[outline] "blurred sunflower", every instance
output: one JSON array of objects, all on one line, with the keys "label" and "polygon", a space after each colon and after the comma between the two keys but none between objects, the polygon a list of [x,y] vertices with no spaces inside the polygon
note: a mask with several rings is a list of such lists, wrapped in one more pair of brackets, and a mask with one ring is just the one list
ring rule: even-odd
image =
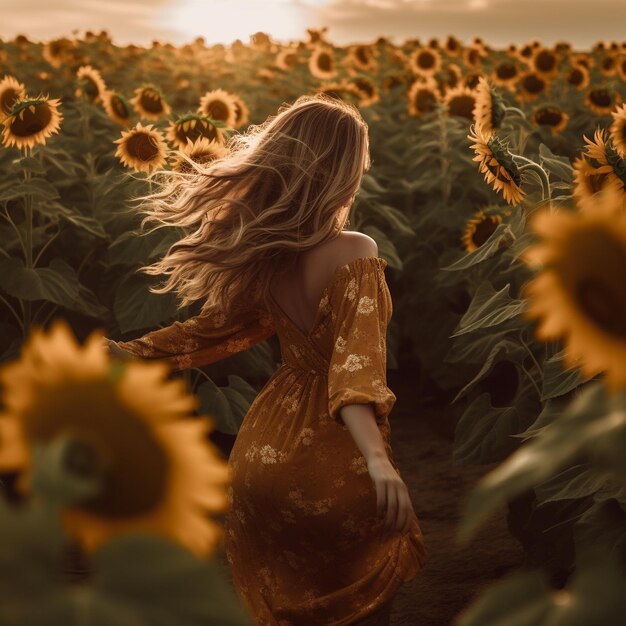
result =
[{"label": "blurred sunflower", "polygon": [[607,54],[600,60],[598,64],[600,72],[603,76],[608,77],[614,76],[617,72],[618,55],[614,54]]},{"label": "blurred sunflower", "polygon": [[548,105],[537,108],[531,116],[531,121],[538,127],[546,126],[549,127],[553,136],[563,131],[567,125],[569,117],[565,112],[560,110],[557,106]]},{"label": "blurred sunflower", "polygon": [[460,57],[462,50],[462,46],[461,42],[452,35],[448,35],[444,44],[444,49],[447,54],[454,57]]},{"label": "blurred sunflower", "polygon": [[476,105],[476,96],[475,91],[463,86],[458,86],[447,90],[443,98],[443,103],[447,108],[446,115],[453,116],[463,117],[471,121],[475,120],[473,112]]},{"label": "blurred sunflower", "polygon": [[[188,156],[193,162],[203,165],[228,154],[228,149],[224,146],[211,141],[204,137],[200,137],[193,142],[189,137],[187,140],[187,145],[182,152]],[[181,155],[173,155],[171,163],[171,169],[178,172],[187,173],[196,173],[193,168]]]},{"label": "blurred sunflower", "polygon": [[140,118],[153,121],[157,121],[163,117],[171,113],[171,108],[165,99],[161,91],[155,86],[151,85],[144,85],[135,89],[135,96],[129,101]]},{"label": "blurred sunflower", "polygon": [[237,118],[235,101],[230,93],[220,88],[206,92],[200,99],[199,106],[196,112],[212,120],[220,121],[224,123],[226,127],[233,128]]},{"label": "blurred sunflower", "polygon": [[485,135],[491,135],[495,129],[499,129],[505,116],[505,102],[496,90],[492,88],[487,80],[481,76],[475,91],[475,104],[472,115],[477,127],[481,129]]},{"label": "blurred sunflower", "polygon": [[377,74],[379,70],[379,64],[376,57],[377,52],[371,45],[358,44],[349,47],[347,54],[344,58],[342,63],[349,68],[358,72],[368,72]]},{"label": "blurred sunflower", "polygon": [[534,50],[533,54],[529,60],[529,64],[532,69],[544,79],[549,82],[558,76],[559,66],[559,60],[556,54],[552,50],[541,47]]},{"label": "blurred sunflower", "polygon": [[75,91],[75,96],[95,104],[102,102],[103,95],[107,88],[106,84],[99,71],[90,65],[86,65],[79,68],[76,73],[76,77],[78,82],[78,86]]},{"label": "blurred sunflower", "polygon": [[2,143],[6,148],[14,146],[19,150],[32,148],[37,144],[45,145],[48,137],[58,132],[64,115],[59,111],[60,99],[49,100],[48,96],[35,98],[26,97],[22,99],[18,99],[13,105],[9,113],[2,120],[4,127],[2,138]]},{"label": "blurred sunflower", "polygon": [[521,175],[508,149],[495,134],[489,136],[484,134],[481,129],[472,124],[470,128],[470,133],[467,137],[476,143],[472,144],[476,156],[471,160],[479,162],[479,171],[485,174],[485,179],[488,184],[492,184],[495,192],[502,190],[504,198],[508,204],[515,205],[522,201],[524,194],[521,188]]},{"label": "blurred sunflower", "polygon": [[424,82],[418,80],[411,85],[407,93],[408,107],[409,114],[418,118],[425,114],[436,110],[441,102],[441,97],[436,82],[432,80]]},{"label": "blurred sunflower", "polygon": [[382,90],[387,93],[395,88],[395,87],[406,84],[406,78],[403,73],[394,72],[384,77],[381,84]]},{"label": "blurred sunflower", "polygon": [[580,91],[584,90],[590,84],[590,79],[589,70],[582,65],[575,65],[565,74],[565,82],[575,87]]},{"label": "blurred sunflower", "polygon": [[621,103],[621,98],[619,92],[615,91],[612,92],[603,87],[594,87],[588,89],[585,94],[584,102],[590,110],[599,115],[608,115],[614,108],[617,104]]},{"label": "blurred sunflower", "polygon": [[221,129],[212,124],[210,119],[202,115],[195,113],[187,113],[171,121],[166,131],[166,139],[170,142],[178,149],[185,149],[188,138],[194,143],[198,138],[203,137],[210,141],[221,145],[224,144],[224,137]]},{"label": "blurred sunflower", "polygon": [[462,57],[464,62],[467,67],[476,69],[480,67],[482,63],[482,49],[480,46],[472,45],[464,48]]},{"label": "blurred sunflower", "polygon": [[6,75],[0,82],[0,122],[4,117],[4,116],[10,113],[12,107],[18,99],[26,99],[26,90],[24,84],[17,81],[17,79],[10,75]]},{"label": "blurred sunflower", "polygon": [[110,118],[119,124],[126,127],[130,126],[132,110],[127,100],[118,92],[106,90],[103,96],[103,107]]},{"label": "blurred sunflower", "polygon": [[234,102],[235,112],[235,121],[233,126],[236,130],[248,124],[250,118],[249,116],[250,112],[249,108],[241,97],[235,94],[230,94]]},{"label": "blurred sunflower", "polygon": [[469,72],[464,75],[462,80],[462,84],[470,89],[475,89],[478,85],[479,80],[483,76],[482,72],[478,71],[476,72]]},{"label": "blurred sunflower", "polygon": [[620,104],[611,114],[614,120],[609,129],[611,140],[614,147],[617,152],[622,159],[626,159],[626,105]]},{"label": "blurred sunflower", "polygon": [[363,107],[369,106],[380,101],[380,95],[378,89],[370,79],[364,76],[362,76],[349,81],[359,93],[359,105]]},{"label": "blurred sunflower", "polygon": [[538,339],[545,341],[562,338],[566,344],[564,359],[569,368],[580,367],[588,378],[605,371],[608,388],[614,392],[626,384],[626,283],[623,278],[623,269],[626,265],[626,213],[619,213],[607,203],[598,205],[593,212],[559,212],[540,210],[531,216],[530,227],[543,238],[541,242],[526,249],[522,254],[523,259],[529,266],[540,265],[541,269],[531,280],[522,286],[522,296],[528,299],[528,307],[524,314],[527,318],[540,320],[535,332]]},{"label": "blurred sunflower", "polygon": [[448,63],[442,70],[440,75],[436,78],[439,88],[442,93],[447,89],[457,87],[460,83],[462,76],[462,70],[456,63]]},{"label": "blurred sunflower", "polygon": [[294,70],[298,64],[298,55],[296,50],[292,48],[284,48],[279,51],[274,62],[276,66],[286,72],[290,72]]},{"label": "blurred sunflower", "polygon": [[484,210],[480,209],[474,213],[472,217],[467,222],[465,231],[460,239],[468,253],[472,252],[485,243],[497,228],[498,224],[502,222],[502,216],[498,214],[491,214],[487,215]]},{"label": "blurred sunflower", "polygon": [[119,144],[115,154],[124,165],[137,171],[150,173],[154,170],[162,167],[166,162],[166,155],[168,147],[160,131],[154,129],[152,124],[143,125],[138,121],[135,127],[126,131],[122,131],[121,137],[112,143]]},{"label": "blurred sunflower", "polygon": [[442,63],[441,54],[435,49],[423,47],[418,47],[409,57],[409,67],[414,74],[418,76],[429,77],[433,77],[441,69]]},{"label": "blurred sunflower", "polygon": [[44,43],[42,50],[42,57],[53,67],[57,69],[60,68],[67,59],[67,54],[69,50],[76,47],[76,43],[72,40],[65,37],[62,37],[57,39],[52,39]]},{"label": "blurred sunflower", "polygon": [[507,87],[507,88],[512,89],[515,82],[519,77],[520,72],[518,67],[514,62],[502,61],[494,67],[491,74],[491,78],[494,84]]},{"label": "blurred sunflower", "polygon": [[617,71],[621,80],[626,83],[626,54],[622,54],[618,59],[617,66]]},{"label": "blurred sunflower", "polygon": [[336,65],[335,57],[332,48],[325,46],[319,46],[314,49],[308,60],[308,65],[310,73],[317,78],[324,80],[332,78],[336,76],[338,72]]},{"label": "blurred sunflower", "polygon": [[[588,158],[584,155],[575,159],[573,163],[574,183],[573,193],[572,194],[581,210],[587,210],[590,206],[592,210],[595,205],[593,201],[594,195],[608,188],[614,189],[619,192],[619,186],[615,177],[611,178],[606,172],[600,171],[590,163]],[[622,193],[622,197],[626,198],[626,195]]]},{"label": "blurred sunflower", "polygon": [[526,65],[529,65],[530,60],[533,56],[535,48],[530,44],[526,44],[517,50],[517,56],[518,60],[522,62]]},{"label": "blurred sunflower", "polygon": [[606,173],[611,183],[615,184],[623,193],[626,180],[626,163],[625,158],[621,157],[604,128],[597,127],[595,132],[593,141],[583,135],[583,139],[588,144],[585,148],[586,152],[586,156],[590,159],[592,165],[597,168],[598,173]]},{"label": "blurred sunflower", "polygon": [[329,96],[333,98],[342,100],[354,104],[360,103],[361,94],[357,88],[350,82],[344,80],[339,82],[335,81],[322,84],[314,91],[317,93],[321,93]]},{"label": "blurred sunflower", "polygon": [[589,70],[595,66],[595,63],[592,57],[590,57],[588,53],[581,52],[570,55],[570,63],[583,66]]},{"label": "blurred sunflower", "polygon": [[547,80],[535,72],[527,71],[520,75],[515,84],[517,91],[517,96],[520,101],[525,102],[529,102],[536,99],[547,90],[548,84]]},{"label": "blurred sunflower", "polygon": [[122,363],[111,361],[102,345],[102,334],[93,332],[82,347],[76,343],[65,320],[56,320],[46,334],[38,328],[32,332],[22,349],[21,358],[0,368],[5,410],[0,415],[0,469],[19,472],[18,489],[25,494],[31,490],[31,452],[33,444],[47,444],[62,435],[74,435],[81,444],[79,458],[67,457],[66,468],[70,471],[94,473],[102,478],[100,493],[61,510],[63,527],[90,553],[113,536],[128,532],[156,533],[172,538],[202,557],[212,554],[222,537],[222,529],[205,514],[226,511],[228,504],[226,488],[230,479],[229,469],[205,434],[215,425],[211,417],[194,418],[191,412],[197,408],[197,398],[186,393],[184,381],[166,379],[169,369],[165,364],[135,360]]}]

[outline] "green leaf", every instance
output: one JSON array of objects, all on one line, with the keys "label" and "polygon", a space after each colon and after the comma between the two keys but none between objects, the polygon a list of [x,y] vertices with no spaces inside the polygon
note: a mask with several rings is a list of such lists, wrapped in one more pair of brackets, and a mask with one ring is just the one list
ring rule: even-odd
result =
[{"label": "green leaf", "polygon": [[[90,604],[90,600],[112,608],[118,606],[142,618],[136,624],[155,626],[196,626],[200,624],[218,624],[222,626],[250,626],[250,621],[245,610],[230,583],[228,571],[215,555],[211,560],[200,559],[183,547],[163,537],[132,532],[117,536],[104,544],[94,555],[94,571],[92,593],[83,601]],[[93,623],[106,624],[110,621],[97,620]]]},{"label": "green leaf", "polygon": [[107,239],[107,234],[102,225],[95,219],[84,215],[71,208],[64,205],[59,202],[49,202],[40,210],[49,215],[55,215],[60,217],[69,222],[81,230],[100,238]]},{"label": "green leaf", "polygon": [[525,300],[513,300],[508,295],[510,283],[506,284],[501,290],[495,292],[490,282],[486,280],[480,284],[474,297],[468,309],[459,322],[451,338],[455,337],[479,328],[492,327],[521,314],[526,308],[527,304]]},{"label": "green leaf", "polygon": [[148,290],[149,285],[145,278],[137,272],[133,272],[121,280],[118,285],[113,304],[113,311],[121,331],[123,333],[141,329],[157,327],[173,318],[177,314],[176,301],[172,293],[160,294],[154,294]]},{"label": "green leaf", "polygon": [[565,394],[591,378],[592,377],[583,377],[579,369],[566,368],[564,360],[565,349],[563,349],[545,361],[543,371],[542,400],[560,396]]},{"label": "green leaf", "polygon": [[106,313],[106,309],[98,303],[95,294],[85,286],[81,284],[73,268],[61,259],[53,259],[48,267],[26,268],[20,258],[0,259],[0,288],[10,295],[28,301],[46,300],[75,311],[98,317]]},{"label": "green leaf", "polygon": [[573,167],[568,158],[556,155],[543,143],[540,143],[539,150],[540,164],[552,174],[556,177],[571,184],[573,176]]},{"label": "green leaf", "polygon": [[60,196],[56,188],[46,180],[42,178],[33,178],[27,182],[25,181],[18,184],[13,184],[6,188],[0,191],[0,201],[6,201],[25,197],[29,195],[36,201],[49,201],[58,199]]}]

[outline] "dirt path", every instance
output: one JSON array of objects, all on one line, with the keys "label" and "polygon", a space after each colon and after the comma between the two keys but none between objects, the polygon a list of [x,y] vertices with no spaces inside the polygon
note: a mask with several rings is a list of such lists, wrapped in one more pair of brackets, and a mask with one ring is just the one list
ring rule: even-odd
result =
[{"label": "dirt path", "polygon": [[409,377],[405,371],[402,382],[390,375],[388,381],[398,399],[390,417],[392,448],[397,465],[410,491],[414,508],[420,521],[430,559],[418,577],[400,587],[392,605],[391,626],[452,626],[455,617],[472,599],[482,589],[511,570],[521,566],[523,551],[518,542],[508,532],[505,519],[506,511],[502,510],[485,525],[466,548],[460,549],[454,543],[461,497],[479,478],[496,465],[480,466],[454,466],[452,459],[452,442],[450,409],[443,407],[424,407],[419,405],[414,385],[406,382]]}]

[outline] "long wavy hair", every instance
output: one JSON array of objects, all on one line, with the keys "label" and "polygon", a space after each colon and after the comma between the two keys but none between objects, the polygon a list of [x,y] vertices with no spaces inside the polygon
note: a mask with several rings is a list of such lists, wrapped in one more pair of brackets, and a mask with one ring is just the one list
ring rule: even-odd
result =
[{"label": "long wavy hair", "polygon": [[292,104],[285,103],[261,125],[249,125],[247,132],[233,135],[226,142],[227,154],[204,165],[197,164],[183,155],[193,169],[190,173],[158,169],[147,178],[164,173],[166,182],[159,182],[159,191],[138,198],[141,202],[139,211],[146,214],[141,223],[141,229],[150,221],[158,225],[149,232],[168,226],[181,228],[186,235],[170,247],[162,259],[138,270],[151,275],[166,275],[167,279],[159,286],[150,286],[152,293],[176,292],[179,309],[197,300],[204,300],[202,312],[216,305],[227,311],[230,303],[240,298],[260,298],[265,302],[273,274],[294,267],[300,252],[338,236],[343,228],[364,174],[371,166],[367,125],[355,106],[322,93],[299,96]]}]

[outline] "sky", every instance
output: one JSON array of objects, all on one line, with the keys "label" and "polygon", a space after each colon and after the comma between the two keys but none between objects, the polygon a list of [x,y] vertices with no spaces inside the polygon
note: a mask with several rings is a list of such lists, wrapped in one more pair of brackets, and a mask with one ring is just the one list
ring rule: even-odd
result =
[{"label": "sky", "polygon": [[598,41],[623,41],[626,37],[626,0],[455,0],[0,0],[0,39],[10,39],[21,33],[38,42],[61,36],[83,35],[86,30],[107,30],[116,45],[149,45],[154,38],[178,45],[192,42],[198,36],[203,36],[208,44],[219,43],[228,45],[237,39],[249,44],[251,35],[258,31],[267,32],[276,41],[308,40],[306,28],[328,27],[327,38],[337,45],[373,41],[382,34],[398,44],[409,38],[419,38],[425,41],[432,37],[443,39],[450,33],[468,45],[476,35],[493,47],[504,47],[513,42],[520,44],[536,38],[546,45],[565,40],[578,49],[586,49]]}]

